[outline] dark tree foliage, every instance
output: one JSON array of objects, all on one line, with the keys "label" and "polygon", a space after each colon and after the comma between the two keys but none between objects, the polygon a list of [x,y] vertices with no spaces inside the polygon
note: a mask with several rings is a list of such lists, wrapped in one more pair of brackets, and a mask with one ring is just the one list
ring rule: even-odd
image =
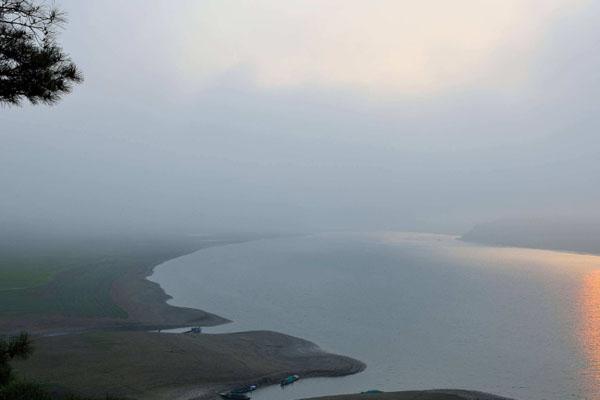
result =
[{"label": "dark tree foliage", "polygon": [[69,57],[56,42],[56,32],[65,22],[65,15],[56,9],[34,0],[0,0],[0,103],[17,105],[27,98],[32,104],[42,103],[51,104],[57,102],[62,95],[70,92],[73,84],[81,82],[83,78],[76,66]]},{"label": "dark tree foliage", "polygon": [[10,337],[6,339],[0,338],[0,386],[8,385],[12,379],[12,370],[9,362],[14,359],[17,358],[25,359],[32,353],[33,349],[31,341],[27,333],[22,333],[19,335]]}]

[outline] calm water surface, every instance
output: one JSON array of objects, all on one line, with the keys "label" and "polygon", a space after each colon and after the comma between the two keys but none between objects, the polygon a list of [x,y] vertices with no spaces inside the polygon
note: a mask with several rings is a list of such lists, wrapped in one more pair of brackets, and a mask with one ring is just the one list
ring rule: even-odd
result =
[{"label": "calm water surface", "polygon": [[236,321],[208,331],[215,332],[267,329],[283,332],[313,341],[326,350],[354,357],[368,363],[366,372],[346,378],[304,380],[285,390],[273,387],[258,391],[254,397],[258,400],[291,399],[327,394],[355,392],[369,389],[398,390],[429,388],[463,388],[480,390],[520,399],[600,399],[600,257],[536,250],[485,247],[463,243],[449,236],[401,233],[337,233],[300,237],[264,240],[207,249],[161,264],[150,279],[159,283],[172,297],[171,304],[203,309]]}]

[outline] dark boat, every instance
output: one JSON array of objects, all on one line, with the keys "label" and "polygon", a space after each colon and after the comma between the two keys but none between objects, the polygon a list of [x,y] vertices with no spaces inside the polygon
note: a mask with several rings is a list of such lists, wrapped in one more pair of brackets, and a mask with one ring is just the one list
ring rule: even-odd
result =
[{"label": "dark boat", "polygon": [[301,378],[297,375],[291,375],[285,378],[280,382],[280,386],[283,387],[292,384],[300,379]]},{"label": "dark boat", "polygon": [[228,400],[250,400],[250,397],[243,393],[228,392],[224,393],[219,394],[221,398]]},{"label": "dark boat", "polygon": [[250,385],[243,386],[235,389],[230,392],[231,393],[235,393],[240,394],[248,393],[252,392],[256,390],[258,386],[254,384],[250,384]]}]

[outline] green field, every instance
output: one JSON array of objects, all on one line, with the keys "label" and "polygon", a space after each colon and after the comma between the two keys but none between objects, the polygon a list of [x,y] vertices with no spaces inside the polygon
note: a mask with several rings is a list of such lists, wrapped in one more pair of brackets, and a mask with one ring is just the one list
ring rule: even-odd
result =
[{"label": "green field", "polygon": [[52,254],[52,252],[45,252],[41,254],[26,254],[21,253],[17,254],[13,251],[6,251],[0,258],[0,291],[15,289],[21,289],[41,285],[50,281],[59,272],[75,265],[65,254]]},{"label": "green field", "polygon": [[48,269],[37,263],[22,262],[18,260],[4,260],[4,263],[0,264],[0,291],[8,290],[21,289],[39,285],[46,283],[52,279],[61,269],[58,265],[50,264]]},{"label": "green field", "polygon": [[124,317],[128,315],[113,303],[110,297],[110,288],[114,280],[118,278],[127,268],[127,262],[117,256],[94,257],[88,254],[81,254],[77,261],[49,263],[42,255],[38,262],[31,260],[32,264],[24,264],[23,269],[9,268],[3,270],[11,279],[12,284],[4,287],[19,287],[14,283],[28,284],[26,288],[0,291],[0,315],[52,314],[75,317]]},{"label": "green field", "polygon": [[175,244],[171,241],[141,240],[104,240],[96,239],[85,241],[56,241],[40,245],[37,241],[27,245],[21,243],[17,246],[0,245],[0,316],[47,315],[60,315],[68,317],[99,317],[126,318],[128,314],[111,300],[111,288],[114,282],[133,268],[148,267],[198,247],[198,243],[193,243],[188,240]]}]

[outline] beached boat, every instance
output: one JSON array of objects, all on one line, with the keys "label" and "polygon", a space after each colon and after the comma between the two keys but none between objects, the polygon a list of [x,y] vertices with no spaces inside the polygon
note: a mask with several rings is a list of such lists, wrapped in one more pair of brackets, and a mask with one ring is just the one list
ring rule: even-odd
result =
[{"label": "beached boat", "polygon": [[242,393],[228,392],[224,392],[226,393],[221,393],[219,394],[221,398],[228,400],[250,400],[250,397],[246,394]]},{"label": "beached boat", "polygon": [[250,384],[250,385],[243,386],[232,390],[230,393],[249,393],[255,391],[258,387],[258,386],[254,384]]},{"label": "beached boat", "polygon": [[290,375],[282,380],[279,384],[283,387],[292,384],[300,379],[299,375]]}]

